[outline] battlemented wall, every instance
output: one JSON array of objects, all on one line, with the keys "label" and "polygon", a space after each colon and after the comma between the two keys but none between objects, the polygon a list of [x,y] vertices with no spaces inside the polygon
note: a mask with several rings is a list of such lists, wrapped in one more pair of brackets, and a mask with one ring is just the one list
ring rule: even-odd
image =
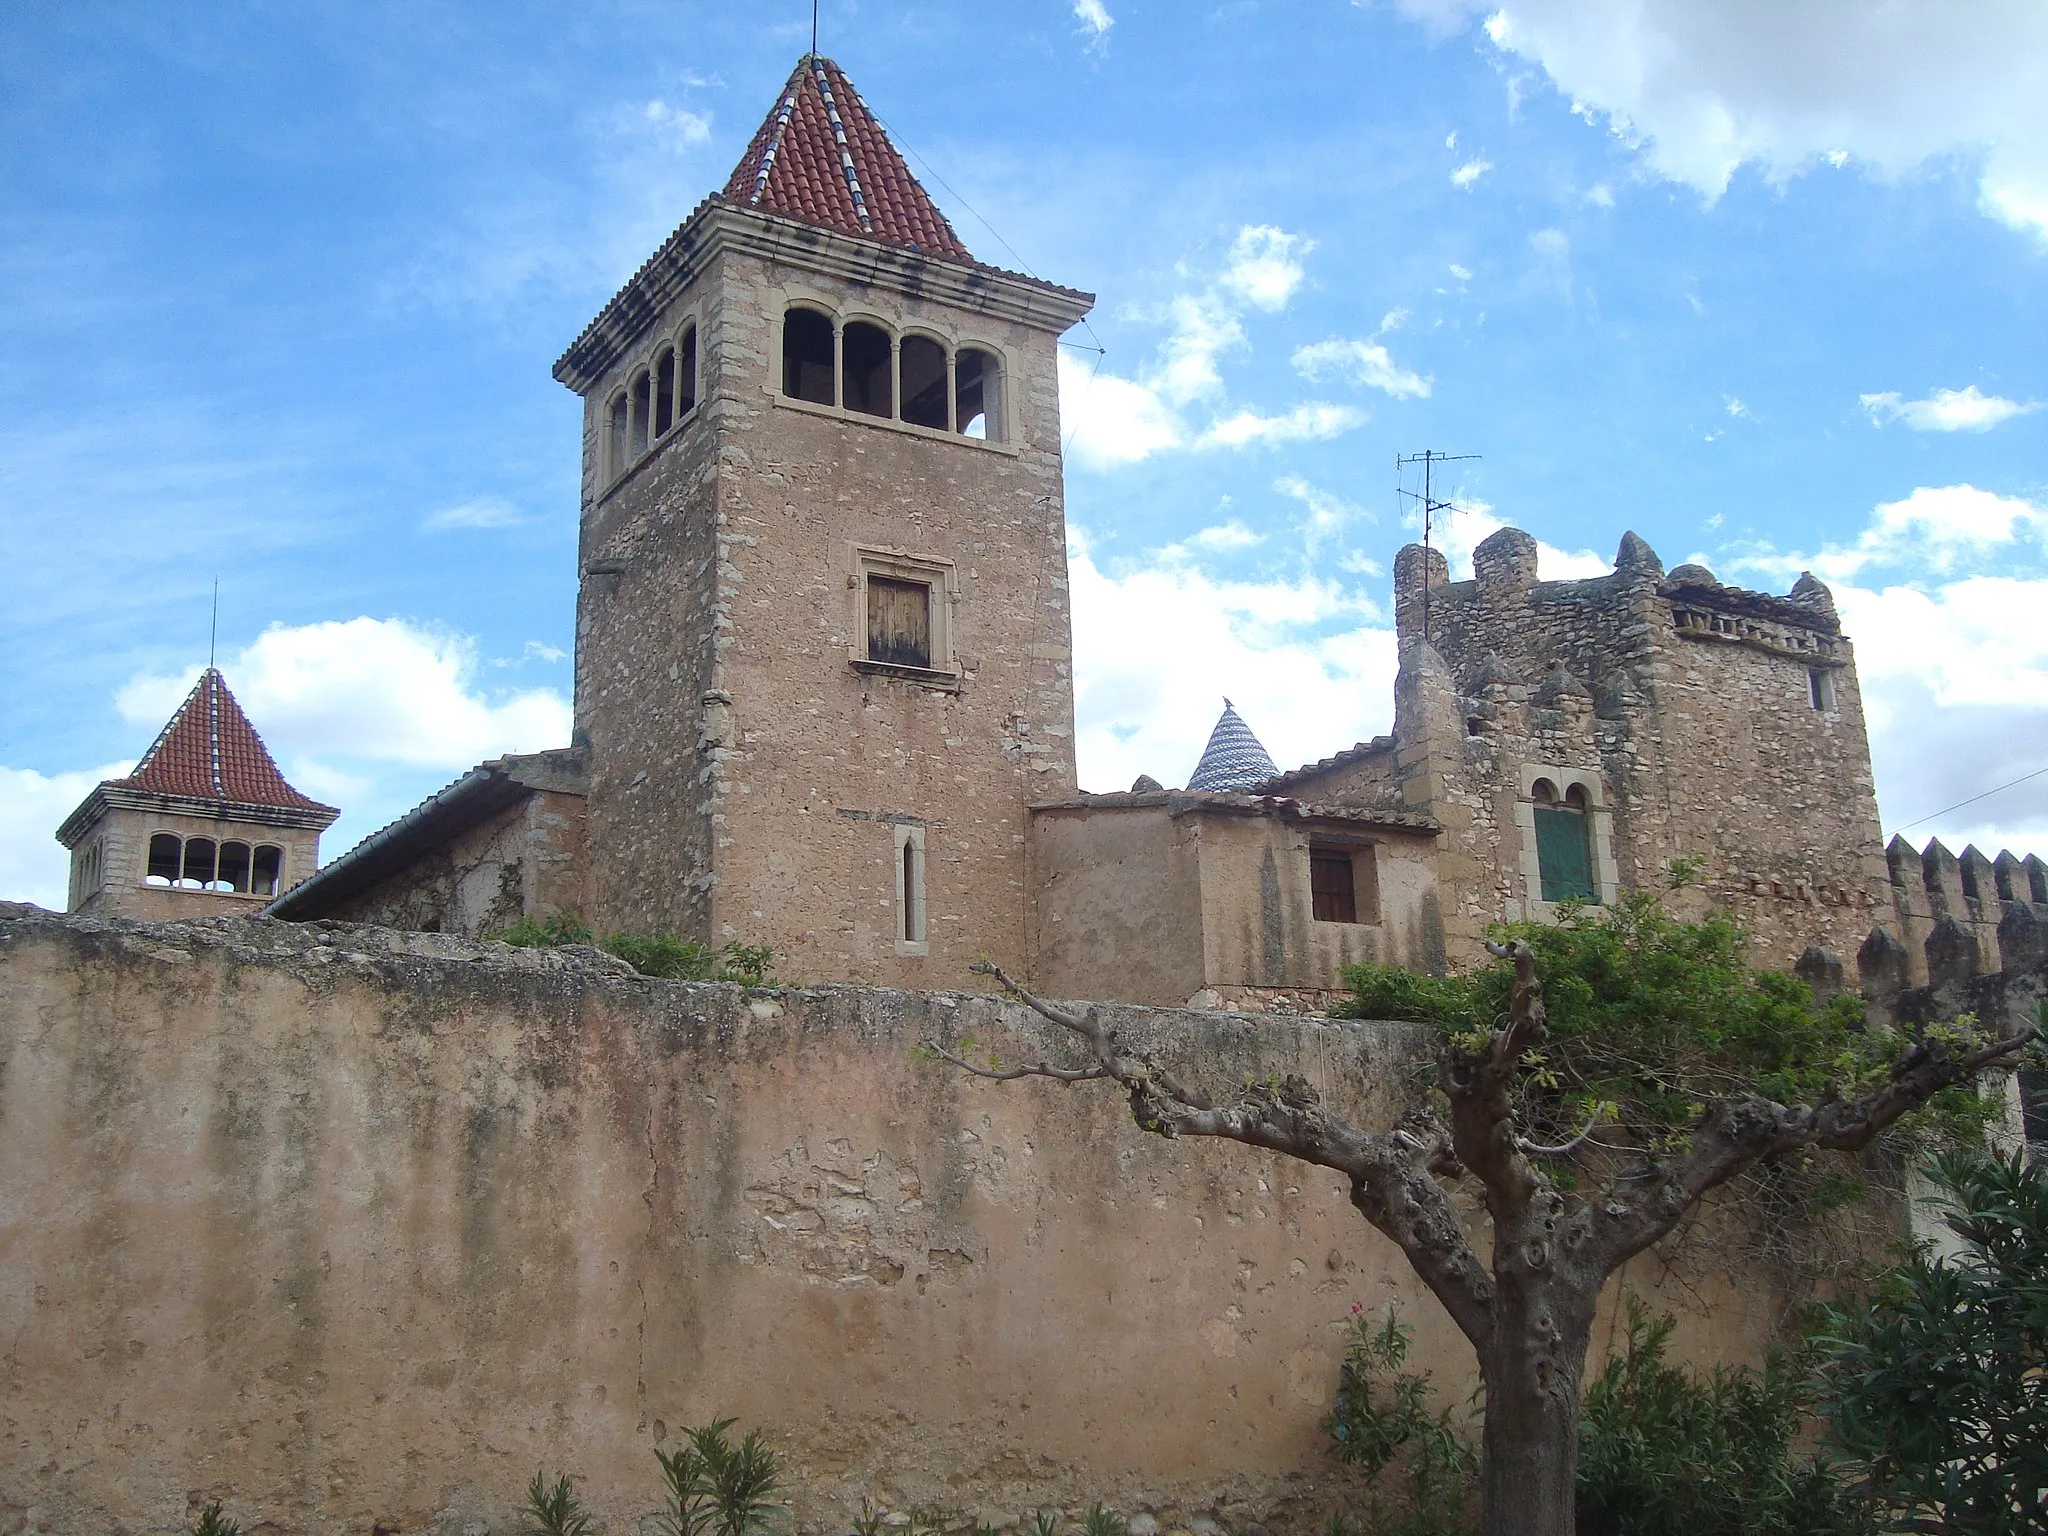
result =
[{"label": "battlemented wall", "polygon": [[[201,1501],[219,1497],[247,1531],[506,1533],[535,1466],[573,1469],[602,1529],[627,1533],[659,1502],[653,1449],[714,1414],[735,1414],[786,1452],[799,1531],[844,1530],[861,1503],[945,1505],[1011,1528],[1027,1508],[1101,1500],[1157,1515],[1164,1532],[1265,1517],[1284,1530],[1319,1527],[1336,1473],[1321,1436],[1349,1305],[1399,1302],[1418,1333],[1416,1361],[1457,1397],[1474,1379],[1469,1352],[1393,1250],[1350,1209],[1340,1180],[1240,1148],[1141,1136],[1114,1091],[973,1081],[912,1054],[932,1034],[1056,1050],[1017,1008],[978,995],[835,988],[781,994],[647,981],[598,951],[534,951],[333,923],[110,924],[0,906],[0,1336],[0,1528],[55,1535],[183,1530]],[[1298,1070],[1367,1124],[1387,1125],[1419,1092],[1415,1027],[1117,1008],[1115,1027],[1220,1086]],[[1687,1319],[1691,1348],[1717,1357],[1750,1353],[1779,1318],[1768,1286],[1655,1259],[1630,1268],[1624,1282]]]},{"label": "battlemented wall", "polygon": [[[1411,545],[1396,560],[1396,607],[1404,660],[1397,684],[1394,765],[1398,803],[1433,814],[1446,828],[1438,866],[1453,959],[1472,960],[1486,923],[1550,915],[1538,883],[1531,807],[1539,778],[1561,793],[1575,783],[1589,800],[1594,872],[1603,899],[1629,888],[1669,892],[1674,859],[1698,860],[1703,899],[1729,912],[1752,933],[1755,963],[1787,967],[1811,943],[1848,952],[1890,906],[1854,656],[1824,587],[1807,576],[1786,599],[1724,587],[1700,567],[1682,567],[1668,578],[1648,545],[1628,534],[1610,576],[1570,581],[1540,581],[1534,539],[1503,528],[1475,550],[1473,581],[1450,583],[1441,554]],[[1328,792],[1316,776],[1291,775],[1290,792],[1314,797]],[[1377,754],[1334,763],[1326,776],[1358,775]]]}]

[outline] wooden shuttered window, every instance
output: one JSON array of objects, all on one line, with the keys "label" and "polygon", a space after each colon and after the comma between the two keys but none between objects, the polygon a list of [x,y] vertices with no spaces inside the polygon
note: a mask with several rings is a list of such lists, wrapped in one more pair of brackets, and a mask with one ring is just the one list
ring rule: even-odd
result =
[{"label": "wooden shuttered window", "polygon": [[866,580],[867,602],[867,656],[870,661],[927,669],[934,667],[931,628],[931,587],[926,583],[902,580],[870,574]]},{"label": "wooden shuttered window", "polygon": [[1312,915],[1316,921],[1351,923],[1359,922],[1352,853],[1344,850],[1315,849],[1310,856]]},{"label": "wooden shuttered window", "polygon": [[1535,808],[1535,825],[1542,900],[1550,903],[1565,900],[1598,901],[1592,875],[1589,817],[1581,810],[1540,805]]}]

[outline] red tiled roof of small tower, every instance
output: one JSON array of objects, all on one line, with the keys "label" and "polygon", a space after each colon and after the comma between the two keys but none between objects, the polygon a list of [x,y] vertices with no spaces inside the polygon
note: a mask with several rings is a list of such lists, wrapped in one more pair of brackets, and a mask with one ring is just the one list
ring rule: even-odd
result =
[{"label": "red tiled roof of small tower", "polygon": [[335,810],[301,794],[287,782],[216,668],[207,669],[131,775],[110,781],[111,785],[184,797],[215,800],[243,806],[331,812]]},{"label": "red tiled roof of small tower", "polygon": [[727,201],[842,232],[971,264],[974,260],[837,65],[819,55],[802,59],[723,190]]}]

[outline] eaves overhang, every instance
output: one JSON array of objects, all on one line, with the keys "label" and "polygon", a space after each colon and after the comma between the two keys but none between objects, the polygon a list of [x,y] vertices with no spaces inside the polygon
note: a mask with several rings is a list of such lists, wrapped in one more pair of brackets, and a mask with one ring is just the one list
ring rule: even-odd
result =
[{"label": "eaves overhang", "polygon": [[321,831],[341,814],[336,808],[318,805],[305,808],[261,805],[208,797],[186,796],[104,782],[89,793],[56,830],[56,838],[66,849],[74,849],[106,813],[116,809],[224,821],[236,821],[291,829]]},{"label": "eaves overhang", "polygon": [[961,263],[881,241],[858,238],[819,226],[732,204],[715,195],[700,205],[605,306],[555,363],[552,376],[580,395],[594,388],[677,296],[719,255],[730,252],[790,265],[833,278],[891,289],[1058,335],[1082,319],[1093,307],[1094,295],[978,263]]}]

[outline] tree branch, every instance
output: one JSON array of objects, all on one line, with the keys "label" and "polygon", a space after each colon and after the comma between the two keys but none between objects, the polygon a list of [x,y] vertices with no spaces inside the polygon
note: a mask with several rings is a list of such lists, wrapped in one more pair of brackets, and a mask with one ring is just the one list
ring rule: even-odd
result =
[{"label": "tree branch", "polygon": [[1653,1161],[1645,1171],[1642,1187],[1625,1199],[1610,1199],[1598,1213],[1599,1241],[1611,1269],[1664,1236],[1690,1206],[1711,1190],[1751,1166],[1809,1146],[1846,1151],[1860,1150],[1881,1132],[1946,1088],[1970,1081],[1985,1068],[2017,1054],[2041,1033],[2033,1027],[1961,1051],[1950,1041],[1920,1039],[1894,1062],[1888,1082],[1875,1092],[1850,1102],[1831,1094],[1810,1106],[1787,1106],[1756,1096],[1716,1101],[1706,1109],[1683,1156],[1671,1164]]},{"label": "tree branch", "polygon": [[[1484,1349],[1492,1337],[1492,1281],[1467,1239],[1462,1212],[1433,1175],[1457,1170],[1458,1160],[1441,1125],[1427,1113],[1408,1116],[1392,1133],[1365,1133],[1323,1109],[1317,1091],[1305,1078],[1290,1074],[1280,1084],[1250,1084],[1238,1102],[1220,1106],[1139,1051],[1128,1049],[1093,1007],[1077,1013],[1037,998],[990,961],[980,961],[970,970],[994,979],[1007,994],[1087,1043],[1103,1075],[1127,1089],[1133,1121],[1142,1129],[1165,1137],[1206,1136],[1239,1142],[1342,1173],[1350,1180],[1352,1203],[1371,1224],[1396,1243],[1476,1348]],[[981,1076],[993,1076],[942,1052],[944,1058]],[[1016,1075],[1044,1075],[1020,1068]]]},{"label": "tree branch", "polygon": [[1547,1035],[1547,1014],[1533,950],[1519,939],[1510,945],[1486,944],[1489,952],[1514,962],[1509,1021],[1478,1048],[1454,1042],[1444,1051],[1443,1084],[1451,1103],[1453,1145],[1458,1158],[1484,1185],[1488,1207],[1498,1227],[1517,1223],[1540,1182],[1515,1131],[1513,1097],[1524,1055]]},{"label": "tree branch", "polygon": [[926,1040],[922,1047],[936,1057],[974,1076],[992,1081],[1005,1082],[1036,1077],[1067,1083],[1103,1080],[1109,1076],[1101,1066],[1073,1069],[1055,1067],[1045,1062],[1008,1069],[996,1069],[979,1066],[950,1051],[936,1041]]}]

